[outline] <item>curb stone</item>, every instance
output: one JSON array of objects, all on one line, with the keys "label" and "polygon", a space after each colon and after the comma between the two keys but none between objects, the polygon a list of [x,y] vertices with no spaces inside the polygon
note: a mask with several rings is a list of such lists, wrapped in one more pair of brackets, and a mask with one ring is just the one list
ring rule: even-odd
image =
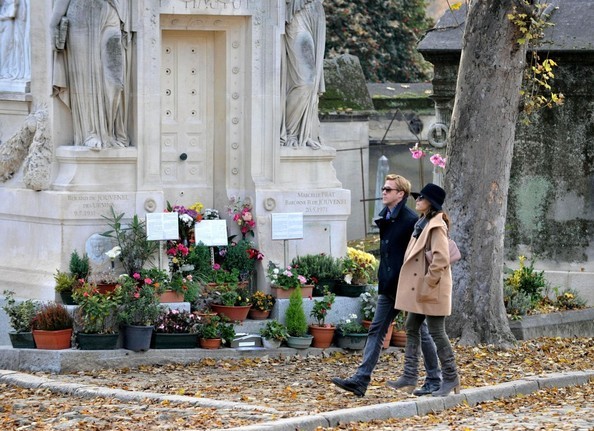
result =
[{"label": "curb stone", "polygon": [[[549,374],[541,377],[533,376],[492,386],[466,389],[459,394],[452,394],[446,397],[422,397],[411,400],[338,410],[311,415],[287,418],[240,427],[225,429],[227,431],[313,431],[318,427],[334,427],[344,423],[421,416],[429,413],[442,411],[465,403],[471,406],[487,401],[509,398],[519,395],[526,395],[545,388],[574,386],[594,382],[594,369],[590,370]],[[0,370],[0,383],[31,389],[44,388],[52,391],[84,398],[103,397],[115,398],[124,401],[141,401],[146,398],[158,401],[168,401],[172,403],[185,403],[205,407],[250,411],[256,411],[275,414],[278,410],[263,406],[178,395],[168,395],[151,392],[136,392],[81,384],[57,382],[50,379],[9,370]]]},{"label": "curb stone", "polygon": [[402,418],[442,411],[466,403],[471,406],[487,401],[509,398],[519,395],[526,395],[545,388],[581,385],[594,381],[594,370],[555,373],[541,377],[536,376],[486,387],[466,389],[460,393],[438,398],[422,397],[415,401],[405,401],[339,410],[305,417],[307,421],[302,417],[285,419],[241,427],[224,429],[226,431],[296,431],[314,431],[318,427],[333,427],[353,421],[383,420],[393,418]]}]

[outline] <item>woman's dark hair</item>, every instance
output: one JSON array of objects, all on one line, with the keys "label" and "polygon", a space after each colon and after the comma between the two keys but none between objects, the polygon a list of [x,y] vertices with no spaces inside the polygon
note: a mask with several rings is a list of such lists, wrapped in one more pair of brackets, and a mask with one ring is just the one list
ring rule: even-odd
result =
[{"label": "woman's dark hair", "polygon": [[449,231],[450,225],[450,221],[448,215],[443,210],[439,211],[438,211],[431,206],[430,210],[427,213],[425,217],[429,220],[435,216],[440,213],[442,213],[443,220],[444,220]]}]

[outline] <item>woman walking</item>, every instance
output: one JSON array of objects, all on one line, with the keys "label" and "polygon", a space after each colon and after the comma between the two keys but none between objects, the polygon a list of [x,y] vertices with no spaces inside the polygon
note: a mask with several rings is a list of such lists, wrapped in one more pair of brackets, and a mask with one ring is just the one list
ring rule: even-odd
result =
[{"label": "woman walking", "polygon": [[[429,332],[435,343],[442,370],[442,384],[440,389],[432,393],[433,396],[446,396],[453,390],[458,394],[460,383],[455,362],[454,353],[445,329],[445,317],[451,314],[452,279],[449,258],[448,236],[449,220],[442,207],[446,194],[442,188],[429,182],[419,193],[411,193],[416,200],[416,210],[422,214],[416,225],[404,256],[404,261],[399,278],[395,305],[395,309],[409,311],[405,326],[407,338],[405,350],[405,362],[403,375],[395,381],[388,381],[387,385],[394,389],[399,389],[410,393],[416,388],[418,377],[418,364],[420,348],[420,328],[423,321],[427,321]],[[426,251],[432,251],[432,262],[427,262]]]}]

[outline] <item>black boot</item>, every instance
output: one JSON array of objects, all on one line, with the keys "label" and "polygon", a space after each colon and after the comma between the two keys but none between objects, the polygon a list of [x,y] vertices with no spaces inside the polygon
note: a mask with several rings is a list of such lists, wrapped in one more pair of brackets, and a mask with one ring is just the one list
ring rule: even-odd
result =
[{"label": "black boot", "polygon": [[395,381],[389,381],[385,384],[391,388],[397,390],[401,390],[411,394],[416,387],[418,379],[418,365],[420,350],[419,345],[413,345],[407,341],[405,349],[405,361],[403,375]]},{"label": "black boot", "polygon": [[422,396],[431,394],[436,391],[440,389],[440,383],[438,382],[431,382],[427,380],[426,379],[422,387],[414,390],[412,394],[416,396]]},{"label": "black boot", "polygon": [[351,392],[357,396],[362,397],[364,396],[367,388],[360,385],[350,379],[343,379],[335,377],[331,379],[332,383],[344,390]]},{"label": "black boot", "polygon": [[433,392],[432,395],[436,397],[447,396],[453,390],[457,395],[460,390],[460,382],[457,370],[453,351],[450,345],[445,348],[437,351],[441,366],[442,372],[442,381],[441,388],[437,391]]}]

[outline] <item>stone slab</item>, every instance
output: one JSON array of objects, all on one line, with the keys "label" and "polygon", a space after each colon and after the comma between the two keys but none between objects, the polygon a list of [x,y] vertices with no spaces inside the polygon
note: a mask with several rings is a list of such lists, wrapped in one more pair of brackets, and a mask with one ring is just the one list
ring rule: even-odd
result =
[{"label": "stone slab", "polygon": [[567,311],[561,312],[537,315],[525,316],[520,320],[514,321],[510,321],[510,328],[517,340],[525,340],[543,337],[594,337],[594,307],[582,310]]}]

